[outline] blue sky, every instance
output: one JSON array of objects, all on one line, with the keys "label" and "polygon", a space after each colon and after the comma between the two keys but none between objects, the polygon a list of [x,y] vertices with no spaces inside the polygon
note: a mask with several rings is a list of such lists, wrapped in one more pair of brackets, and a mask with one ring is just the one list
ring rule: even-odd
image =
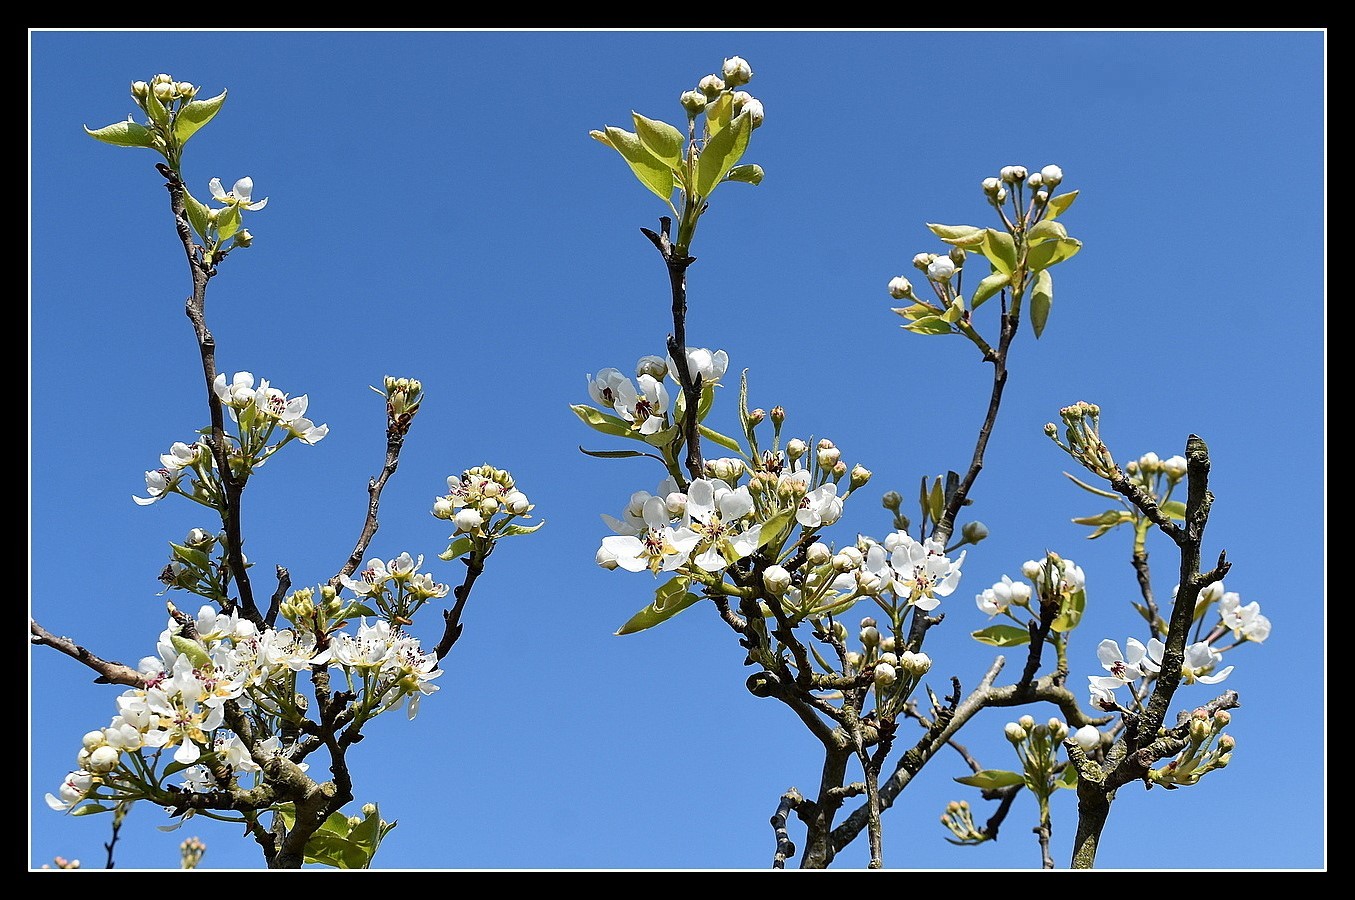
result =
[{"label": "blue sky", "polygon": [[[968,512],[990,528],[928,641],[934,689],[975,685],[995,654],[967,636],[986,623],[973,594],[1052,549],[1087,571],[1089,610],[1070,651],[1071,686],[1098,672],[1096,642],[1142,635],[1127,534],[1092,540],[1071,520],[1106,508],[1063,477],[1072,462],[1041,434],[1061,406],[1084,399],[1103,407],[1103,434],[1119,458],[1178,455],[1193,432],[1210,445],[1216,501],[1204,553],[1233,561],[1225,584],[1272,619],[1271,639],[1232,654],[1237,750],[1230,766],[1186,790],[1121,790],[1098,861],[1105,868],[1313,869],[1326,867],[1325,46],[1324,31],[826,31],[30,32],[30,614],[46,628],[128,664],[150,653],[166,618],[157,580],[171,542],[204,521],[187,503],[132,504],[160,453],[206,422],[196,347],[181,306],[190,289],[152,152],[103,146],[83,133],[135,111],[127,86],[162,71],[228,97],[220,115],[189,144],[183,166],[191,190],[249,175],[269,206],[249,219],[256,245],[232,256],[207,293],[221,371],[250,371],[309,403],[331,434],[314,447],[289,447],[249,484],[245,552],[266,569],[285,564],[298,585],[327,580],[351,550],[383,452],[383,409],[369,388],[387,374],[420,378],[428,393],[384,502],[372,555],[425,554],[438,580],[459,579],[458,565],[437,560],[451,529],[428,512],[450,475],[486,462],[511,470],[547,525],[496,549],[465,613],[466,631],[417,718],[383,717],[353,757],[358,796],[398,822],[377,856],[378,868],[765,869],[775,849],[768,821],[783,790],[817,783],[816,744],[783,706],[748,694],[738,642],[706,603],[640,635],[613,634],[653,593],[651,576],[597,568],[593,553],[634,490],[653,490],[663,473],[650,459],[595,459],[579,451],[620,447],[577,421],[589,373],[661,352],[670,325],[665,269],[639,228],[655,228],[664,208],[589,131],[644,116],[680,123],[679,95],[736,53],[749,61],[766,116],[744,159],[766,169],[762,185],[723,185],[700,223],[689,278],[688,344],[727,350],[732,371],[748,370],[751,405],[787,408],[786,434],[828,438],[875,474],[829,535],[840,543],[891,528],[878,497],[968,462],[991,376],[967,343],[903,332],[885,287],[920,252],[941,249],[925,222],[993,225],[979,183],[1005,165],[1060,165],[1079,199],[1063,220],[1084,249],[1056,270],[1056,303],[1042,339],[1017,338],[1003,410]],[[65,817],[46,808],[88,730],[108,724],[118,692],[66,657],[39,647],[30,651],[29,866],[62,856],[101,866],[109,819]],[[1034,802],[1022,797],[995,844],[953,848],[937,819],[949,799],[983,800],[951,779],[967,772],[958,753],[937,757],[885,817],[885,866],[901,868],[1037,868]],[[174,868],[183,837],[205,840],[204,869],[259,868],[262,857],[234,826],[194,819],[172,834],[160,809],[135,807],[117,843],[118,868]],[[1015,766],[1001,727],[1018,713],[988,710],[959,739],[990,768]],[[1066,867],[1076,820],[1072,793],[1054,803],[1054,859]],[[1159,595],[1175,585],[1169,545],[1149,544]],[[733,390],[717,400],[712,422],[734,431]],[[1197,684],[1178,693],[1178,709],[1215,696]],[[862,839],[836,865],[865,866]]]}]

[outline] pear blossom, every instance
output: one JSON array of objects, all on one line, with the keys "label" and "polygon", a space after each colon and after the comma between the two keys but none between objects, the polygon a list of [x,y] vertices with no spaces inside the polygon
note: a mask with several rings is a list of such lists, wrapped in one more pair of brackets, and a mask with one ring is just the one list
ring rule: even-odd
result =
[{"label": "pear blossom", "polygon": [[1214,649],[1207,642],[1202,641],[1187,645],[1182,666],[1183,681],[1188,684],[1196,682],[1207,684],[1217,684],[1226,679],[1233,669],[1231,665],[1216,671],[1218,663],[1222,660],[1222,653]]},{"label": "pear blossom", "polygon": [[196,442],[190,445],[183,442],[175,442],[171,447],[169,452],[160,456],[162,467],[172,473],[192,466],[202,458],[206,447],[202,442]]},{"label": "pear blossom", "polygon": [[220,178],[213,178],[209,183],[209,191],[215,200],[229,207],[252,211],[262,210],[268,202],[268,197],[255,201],[251,198],[254,185],[251,177],[243,177],[235,182],[230,192],[225,191]]},{"label": "pear blossom", "polygon": [[334,661],[345,667],[363,670],[379,670],[388,660],[394,639],[389,624],[383,618],[370,626],[362,616],[356,636],[341,632],[335,635],[331,647]]},{"label": "pear blossom", "polygon": [[[703,386],[719,383],[728,368],[729,361],[727,352],[723,350],[714,351],[704,348],[690,348],[685,349],[689,376],[695,381],[699,377]],[[677,381],[676,367],[671,355],[667,359],[667,368],[674,381]]]},{"label": "pear blossom", "polygon": [[1116,688],[1123,686],[1125,682],[1112,676],[1089,676],[1090,704],[1103,711],[1114,711],[1119,708],[1115,693]]},{"label": "pear blossom", "polygon": [[673,527],[664,498],[650,496],[643,503],[641,513],[642,528],[637,528],[631,533],[621,533],[605,537],[596,559],[605,568],[621,567],[633,573],[647,569],[656,574],[675,570],[686,562],[691,552],[701,540],[701,535],[687,526]]},{"label": "pear blossom", "polygon": [[384,562],[378,558],[369,559],[365,569],[358,573],[357,579],[346,576],[341,576],[341,583],[360,597],[378,596],[392,577]]},{"label": "pear blossom", "polygon": [[655,434],[666,425],[669,395],[664,383],[648,375],[641,375],[636,380],[638,388],[628,379],[623,379],[614,385],[617,398],[613,408],[619,416],[629,422],[634,429],[643,435]]},{"label": "pear blossom", "polygon": [[[607,408],[614,408],[619,396],[618,389],[620,383],[628,381],[627,377],[616,368],[608,367],[599,371],[596,376],[589,374],[588,379],[588,389],[590,397],[601,406]],[[637,375],[646,373],[640,371]]]},{"label": "pear blossom", "polygon": [[[801,498],[796,513],[796,522],[807,527],[819,527],[833,524],[841,517],[843,509],[843,499],[837,496],[837,484],[833,482],[826,482],[811,491],[807,490]],[[801,481],[806,489],[811,481],[808,470],[801,469],[791,474],[788,478]]]},{"label": "pear blossom", "polygon": [[169,494],[176,492],[176,487],[182,475],[179,469],[160,468],[160,469],[145,471],[145,480],[148,497],[133,496],[134,503],[144,506],[149,505],[159,501]]},{"label": "pear blossom", "polygon": [[889,554],[889,566],[893,573],[893,590],[896,595],[922,610],[929,611],[939,605],[940,599],[950,595],[958,584],[960,577],[960,569],[967,551],[963,551],[953,562],[948,558],[941,543],[931,539],[919,543],[904,531],[896,531],[887,536],[884,545]]},{"label": "pear blossom", "polygon": [[1110,676],[1126,684],[1146,675],[1160,671],[1160,653],[1157,660],[1150,656],[1148,647],[1133,637],[1126,639],[1126,652],[1122,655],[1119,646],[1115,641],[1108,639],[1102,641],[1098,647],[1097,654],[1103,668],[1109,672]]},{"label": "pear blossom", "polygon": [[754,552],[759,546],[762,525],[758,524],[742,531],[738,530],[741,520],[753,511],[753,500],[746,485],[735,489],[719,479],[694,479],[688,487],[687,514],[705,549],[696,558],[697,565],[709,572],[719,571]]},{"label": "pear blossom", "polygon": [[1259,603],[1255,601],[1243,606],[1238,592],[1224,592],[1218,604],[1218,610],[1223,625],[1231,630],[1235,638],[1259,643],[1264,641],[1270,634],[1271,624],[1268,618],[1260,613]]},{"label": "pear blossom", "polygon": [[407,713],[409,719],[415,718],[421,697],[436,692],[440,687],[429,682],[442,675],[444,670],[439,669],[436,653],[423,653],[417,639],[406,636],[396,640],[391,646],[390,663],[397,690],[408,696]]},{"label": "pear blossom", "polygon": [[[214,380],[213,385],[214,392],[222,404],[233,409],[244,409],[256,403],[253,373],[245,371],[235,373],[228,385],[225,373],[219,373]],[[266,380],[261,386],[266,389],[267,385]]]},{"label": "pear blossom", "polygon": [[59,789],[57,795],[48,792],[45,798],[49,807],[57,811],[68,811],[80,803],[93,789],[96,783],[95,776],[91,773],[82,769],[69,773]]},{"label": "pear blossom", "polygon": [[1005,574],[1000,581],[976,595],[976,603],[980,610],[988,614],[990,618],[1005,611],[1014,602],[1022,604],[1028,601],[1031,595],[1031,588],[1023,582],[1014,582]]},{"label": "pear blossom", "polygon": [[256,660],[264,667],[282,669],[297,673],[307,670],[312,666],[327,663],[333,654],[331,649],[319,650],[315,633],[305,632],[299,635],[290,629],[276,630],[268,629],[260,641]]}]

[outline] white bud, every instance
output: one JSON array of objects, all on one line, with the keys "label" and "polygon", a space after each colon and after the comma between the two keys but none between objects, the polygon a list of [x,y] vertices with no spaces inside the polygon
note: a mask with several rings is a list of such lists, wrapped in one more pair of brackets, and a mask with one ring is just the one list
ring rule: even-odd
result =
[{"label": "white bud", "polygon": [[1095,726],[1089,725],[1085,725],[1073,733],[1072,737],[1075,743],[1085,752],[1089,752],[1096,748],[1101,743],[1101,735],[1099,731]]},{"label": "white bud", "polygon": [[120,755],[118,750],[110,746],[105,745],[94,749],[90,754],[85,768],[89,771],[98,774],[110,772],[117,766]]},{"label": "white bud", "polygon": [[876,646],[880,638],[879,631],[875,626],[871,625],[862,628],[859,633],[859,638],[862,645],[868,648]]},{"label": "white bud", "polygon": [[106,743],[104,734],[102,730],[94,730],[85,734],[82,739],[83,748],[88,751],[93,751]]},{"label": "white bud", "polygon": [[1049,165],[1042,168],[1040,173],[1043,184],[1051,188],[1055,187],[1063,180],[1063,173],[1061,168],[1056,165]]},{"label": "white bud", "polygon": [[812,565],[822,565],[830,561],[833,555],[831,550],[828,545],[820,541],[813,544],[808,548],[807,555],[807,561]]},{"label": "white bud", "polygon": [[791,573],[782,566],[774,564],[766,568],[763,573],[763,583],[768,592],[776,596],[781,596],[790,587],[792,579]]},{"label": "white bud", "polygon": [[897,681],[897,672],[894,666],[888,663],[882,662],[876,665],[874,669],[874,681],[877,686],[884,687],[891,685]]},{"label": "white bud", "polygon": [[1025,740],[1027,736],[1027,732],[1019,723],[1013,722],[1008,722],[1004,728],[1004,734],[1008,740],[1014,744],[1018,744]]},{"label": "white bud", "polygon": [[642,375],[649,375],[658,381],[666,377],[668,369],[664,358],[654,355],[645,355],[638,360],[635,369],[637,378]]},{"label": "white bud", "polygon": [[480,513],[476,509],[470,508],[465,508],[454,514],[454,521],[459,532],[470,532],[474,531],[482,525],[484,520]]},{"label": "white bud", "polygon": [[947,282],[956,273],[956,266],[949,256],[938,256],[927,265],[927,276],[935,281]]},{"label": "white bud", "polygon": [[753,74],[749,65],[744,59],[738,56],[724,59],[722,70],[726,87],[737,87],[749,82]]},{"label": "white bud", "polygon": [[793,461],[799,459],[806,453],[808,448],[806,443],[797,437],[789,441],[786,446],[786,453],[789,459]]},{"label": "white bud", "polygon": [[1187,471],[1187,460],[1182,456],[1176,455],[1162,461],[1162,470],[1174,481],[1179,480],[1185,476]]},{"label": "white bud", "polygon": [[898,276],[890,280],[888,286],[888,290],[891,296],[895,299],[906,299],[912,292],[911,282],[903,276]]}]

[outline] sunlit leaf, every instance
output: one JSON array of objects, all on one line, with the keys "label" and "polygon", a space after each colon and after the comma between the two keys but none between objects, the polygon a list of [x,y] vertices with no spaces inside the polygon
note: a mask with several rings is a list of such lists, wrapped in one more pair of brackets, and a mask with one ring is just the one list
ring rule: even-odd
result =
[{"label": "sunlit leaf", "polygon": [[741,158],[746,149],[752,128],[751,119],[745,112],[731,120],[729,127],[722,129],[711,137],[702,149],[697,161],[695,191],[702,196],[707,196]]},{"label": "sunlit leaf", "polygon": [[1036,275],[1031,295],[1030,318],[1033,330],[1037,339],[1042,335],[1052,306],[1052,279],[1047,270],[1041,269]]},{"label": "sunlit leaf", "polygon": [[989,769],[981,771],[969,776],[957,777],[953,780],[959,783],[987,790],[1018,785],[1023,785],[1025,780],[1022,774],[1010,771]]},{"label": "sunlit leaf", "polygon": [[226,97],[226,90],[217,96],[204,100],[193,100],[181,107],[175,118],[174,129],[174,136],[181,147],[188,141],[190,137],[211,120],[221,108]]},{"label": "sunlit leaf", "polygon": [[103,142],[117,146],[153,148],[155,133],[143,125],[130,121],[116,123],[97,129],[90,129],[86,126],[82,126],[89,135]]},{"label": "sunlit leaf", "polygon": [[636,126],[636,134],[643,147],[654,157],[674,169],[680,169],[683,164],[683,155],[684,135],[675,127],[665,122],[647,118],[633,111],[632,116]]},{"label": "sunlit leaf", "polygon": [[1012,625],[998,624],[971,633],[971,637],[981,643],[1001,647],[1010,647],[1028,644],[1030,640],[1029,630]]},{"label": "sunlit leaf", "polygon": [[1004,273],[999,271],[989,275],[982,280],[975,290],[971,300],[972,307],[976,309],[983,303],[999,292],[1010,284],[1011,277],[1009,273]]},{"label": "sunlit leaf", "polygon": [[613,126],[606,126],[607,143],[618,151],[644,186],[650,190],[675,211],[671,198],[674,186],[674,176],[671,168],[647,150],[637,135]]},{"label": "sunlit leaf", "polygon": [[632,634],[658,625],[698,602],[701,597],[687,591],[689,580],[679,575],[657,589],[655,601],[639,611],[615,632],[618,635]]}]

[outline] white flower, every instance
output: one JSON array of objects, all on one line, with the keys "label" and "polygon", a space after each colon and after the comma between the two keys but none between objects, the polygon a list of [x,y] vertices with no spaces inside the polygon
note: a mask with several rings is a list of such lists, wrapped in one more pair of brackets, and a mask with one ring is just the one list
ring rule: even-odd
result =
[{"label": "white flower", "polygon": [[976,596],[976,602],[980,610],[988,614],[990,618],[1004,611],[1014,602],[1023,603],[1029,600],[1031,593],[1030,587],[1022,582],[1014,582],[1005,574],[1000,581]]},{"label": "white flower", "polygon": [[175,442],[171,447],[169,452],[160,456],[161,463],[164,469],[174,472],[190,467],[200,459],[205,448],[204,444],[197,442],[190,445],[183,442]]},{"label": "white flower", "polygon": [[[703,386],[719,383],[728,368],[728,356],[726,351],[720,350],[713,352],[704,348],[687,348],[686,355],[689,375],[694,382],[699,376]],[[677,370],[674,362],[670,356],[667,360],[667,368],[670,375],[677,381]]]},{"label": "white flower", "polygon": [[[256,403],[256,393],[254,389],[254,377],[252,373],[245,371],[235,373],[229,385],[224,373],[219,373],[214,380],[213,385],[214,392],[222,404],[233,409],[244,409]],[[266,389],[267,385],[266,381],[261,384],[261,389]]]},{"label": "white flower", "polygon": [[1229,665],[1220,670],[1215,670],[1223,655],[1211,647],[1206,642],[1200,641],[1186,647],[1182,670],[1183,679],[1186,684],[1197,682],[1208,684],[1216,684],[1226,679],[1234,667]]},{"label": "white flower", "polygon": [[1098,647],[1097,654],[1103,668],[1109,672],[1110,676],[1125,684],[1151,673],[1160,671],[1160,663],[1150,657],[1148,648],[1137,639],[1128,638],[1126,642],[1126,652],[1122,656],[1118,643],[1109,639],[1103,640]]},{"label": "white flower", "polygon": [[360,597],[375,596],[380,594],[386,583],[391,580],[391,576],[382,560],[373,557],[367,564],[366,568],[359,572],[356,579],[341,575],[341,583]]},{"label": "white flower", "polygon": [[733,490],[725,482],[715,479],[694,479],[689,486],[687,510],[693,530],[699,534],[704,551],[696,557],[696,563],[708,572],[719,571],[754,552],[759,545],[762,525],[758,524],[739,532],[740,521],[753,511],[753,500],[746,485]]},{"label": "white flower", "polygon": [[662,382],[648,375],[642,375],[637,378],[639,389],[628,379],[623,379],[614,386],[617,398],[614,408],[619,416],[629,422],[639,433],[647,435],[656,433],[662,429],[666,421],[669,396],[666,388]]},{"label": "white flower", "polygon": [[1115,689],[1126,683],[1119,679],[1108,676],[1089,676],[1090,704],[1103,711],[1113,711],[1117,709],[1118,705],[1115,695]]},{"label": "white flower", "polygon": [[360,621],[356,637],[343,632],[335,634],[331,646],[333,660],[343,667],[363,670],[380,669],[388,659],[394,640],[388,623],[384,620],[378,620],[372,625],[368,625],[365,616]]},{"label": "white flower", "polygon": [[46,801],[50,808],[59,811],[66,811],[77,805],[93,788],[95,783],[94,774],[84,770],[78,770],[68,774],[56,796],[50,793],[46,794]]},{"label": "white flower", "polygon": [[[837,484],[832,482],[826,482],[815,489],[806,492],[800,500],[796,515],[797,523],[807,527],[817,527],[834,524],[841,517],[843,509],[843,500],[837,496]],[[810,472],[801,468],[786,478],[799,481],[807,488],[810,481]]]},{"label": "white flower", "polygon": [[960,580],[960,569],[967,551],[962,551],[954,562],[945,556],[943,545],[933,539],[920,543],[903,531],[895,531],[885,538],[885,549],[890,553],[889,562],[894,574],[894,591],[901,598],[925,611],[929,611],[939,605],[940,599],[952,593]]},{"label": "white flower", "polygon": [[607,367],[598,372],[596,376],[589,374],[588,379],[588,389],[590,397],[601,406],[609,409],[614,407],[618,400],[617,388],[620,383],[629,380],[616,368]]},{"label": "white flower", "polygon": [[144,472],[148,496],[143,498],[134,495],[132,499],[139,505],[149,505],[162,499],[170,493],[174,492],[174,488],[181,477],[181,471],[163,468]]},{"label": "white flower", "polygon": [[641,519],[644,527],[631,534],[619,534],[605,537],[596,557],[597,562],[606,569],[620,567],[632,572],[648,569],[656,575],[661,571],[672,571],[687,561],[688,556],[700,541],[700,535],[687,526],[673,527],[663,498],[651,496],[643,503]]},{"label": "white flower", "polygon": [[1269,619],[1260,613],[1259,603],[1254,601],[1244,606],[1241,603],[1239,594],[1235,592],[1225,592],[1219,602],[1219,613],[1223,624],[1230,629],[1236,639],[1258,642],[1262,642],[1269,636],[1271,625]]},{"label": "white flower", "polygon": [[252,201],[253,180],[249,177],[243,177],[235,182],[231,191],[226,193],[219,178],[212,178],[209,184],[209,189],[213,198],[223,204],[244,210],[255,211],[262,210],[268,202],[266,198],[256,201]]}]

